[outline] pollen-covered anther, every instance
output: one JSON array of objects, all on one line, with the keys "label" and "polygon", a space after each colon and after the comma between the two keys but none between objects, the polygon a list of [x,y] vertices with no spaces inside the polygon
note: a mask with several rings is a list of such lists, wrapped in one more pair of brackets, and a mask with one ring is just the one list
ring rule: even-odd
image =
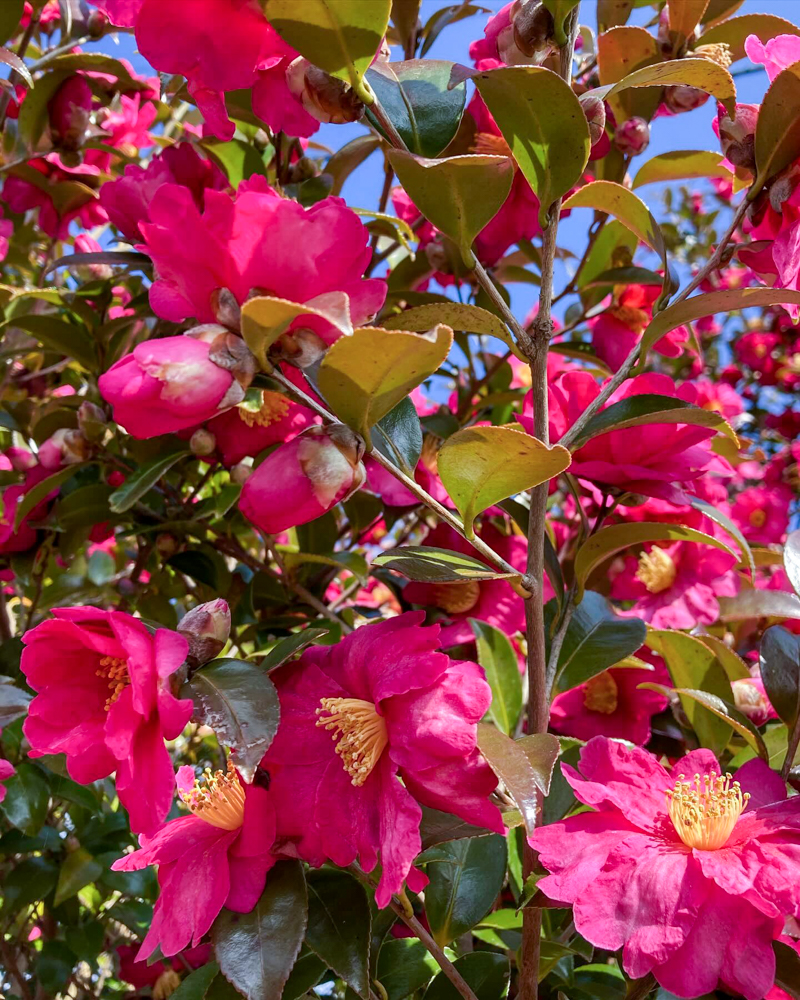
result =
[{"label": "pollen-covered anther", "polygon": [[646,588],[649,593],[658,594],[668,589],[674,584],[677,573],[677,568],[673,559],[663,548],[653,547],[650,552],[642,554],[639,559],[636,577]]},{"label": "pollen-covered anther", "polygon": [[197,780],[189,790],[180,790],[181,798],[193,814],[211,825],[221,829],[231,831],[239,829],[243,825],[245,801],[245,792],[233,764],[229,760],[226,773],[219,770],[212,774],[211,770],[207,767],[201,780]]},{"label": "pollen-covered anther", "polygon": [[733,780],[730,775],[696,774],[692,782],[686,781],[684,775],[680,775],[673,789],[666,790],[667,806],[670,818],[681,840],[689,847],[701,850],[717,850],[726,844],[750,797],[749,793],[742,793],[739,783]]},{"label": "pollen-covered anther", "polygon": [[450,614],[465,613],[473,609],[480,599],[480,585],[478,581],[471,580],[463,582],[455,582],[438,584],[434,585],[434,599],[437,606]]},{"label": "pollen-covered anther", "polygon": [[609,715],[613,714],[618,709],[618,696],[619,692],[618,685],[609,671],[604,671],[589,679],[584,686],[584,706],[587,710]]},{"label": "pollen-covered anther", "polygon": [[107,680],[110,693],[104,705],[105,711],[109,710],[111,705],[115,703],[130,682],[130,678],[126,659],[104,655],[99,662],[99,667],[95,672],[96,676]]},{"label": "pollen-covered anther", "polygon": [[350,698],[322,698],[317,713],[320,717],[315,724],[332,731],[332,737],[337,743],[335,748],[354,786],[363,785],[377,764],[388,742],[386,722],[377,712],[374,703],[365,700]]},{"label": "pollen-covered anther", "polygon": [[249,427],[256,425],[266,427],[278,422],[285,417],[288,412],[290,404],[288,399],[280,393],[266,390],[262,394],[261,407],[252,410],[247,404],[240,404],[237,410],[240,420]]},{"label": "pollen-covered anther", "polygon": [[471,152],[484,155],[497,155],[501,156],[512,157],[512,152],[507,142],[503,136],[490,133],[478,132],[471,146]]}]

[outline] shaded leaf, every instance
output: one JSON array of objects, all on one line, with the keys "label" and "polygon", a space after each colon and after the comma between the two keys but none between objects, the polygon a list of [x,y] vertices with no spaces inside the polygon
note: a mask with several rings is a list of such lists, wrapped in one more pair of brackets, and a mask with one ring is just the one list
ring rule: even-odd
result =
[{"label": "shaded leaf", "polygon": [[734,538],[742,553],[743,561],[747,560],[751,573],[755,575],[755,563],[752,551],[749,544],[739,528],[725,513],[706,501],[696,497],[690,497],[690,503],[693,508],[700,511],[720,526]]},{"label": "shaded leaf", "polygon": [[461,553],[429,546],[403,546],[378,554],[372,561],[372,565],[385,567],[400,573],[411,580],[436,583],[454,583],[476,580],[507,579],[512,578],[512,574],[498,573],[477,558]]},{"label": "shaded leaf", "polygon": [[418,938],[388,939],[381,948],[378,959],[377,976],[389,1000],[402,1000],[426,985],[439,970],[438,964]]},{"label": "shaded leaf", "polygon": [[311,299],[304,303],[297,303],[270,296],[257,296],[246,301],[242,307],[241,318],[241,332],[247,345],[265,371],[272,370],[267,357],[268,350],[290,327],[295,320],[303,316],[316,316],[331,324],[343,335],[348,336],[353,333],[348,296],[343,292],[330,292]]},{"label": "shaded leaf", "polygon": [[28,707],[32,698],[31,694],[14,685],[9,678],[0,676],[0,730],[18,718],[26,714]]},{"label": "shaded leaf", "polygon": [[[456,969],[471,988],[477,1000],[495,1000],[506,995],[510,973],[508,956],[486,951],[462,955],[454,963]],[[450,981],[443,972],[439,972],[424,993],[423,1000],[461,1000],[462,995]]]},{"label": "shaded leaf", "polygon": [[42,856],[24,858],[15,867],[4,874],[1,912],[5,914],[21,911],[24,907],[43,900],[55,887],[59,872],[58,866],[52,861]]},{"label": "shaded leaf", "polygon": [[755,137],[756,178],[751,189],[750,199],[754,198],[768,181],[800,156],[800,62],[796,62],[778,74],[769,87],[760,106]]},{"label": "shaded leaf", "polygon": [[723,43],[730,45],[732,57],[734,61],[745,57],[744,43],[749,35],[754,34],[763,42],[782,34],[800,35],[800,28],[788,20],[768,13],[751,13],[732,18],[705,30],[698,40],[697,44],[708,45]]},{"label": "shaded leaf", "polygon": [[72,71],[63,69],[48,72],[37,79],[35,87],[27,92],[25,99],[20,106],[17,122],[19,137],[31,152],[35,149],[48,123],[48,104],[65,80],[72,75]]},{"label": "shaded leaf", "polygon": [[775,985],[783,990],[794,1000],[800,1000],[800,956],[795,949],[781,941],[773,941],[773,949],[775,953],[776,965]]},{"label": "shaded leaf", "polygon": [[319,981],[327,970],[327,965],[312,952],[306,951],[306,953],[301,952],[293,967],[282,993],[281,1000],[299,1000],[307,994]]},{"label": "shaded leaf", "polygon": [[641,67],[614,84],[608,90],[600,88],[592,93],[607,100],[627,89],[646,87],[659,87],[677,85],[693,87],[715,96],[727,109],[732,116],[735,112],[736,98],[735,84],[729,72],[719,64],[709,59],[688,57]]},{"label": "shaded leaf", "polygon": [[422,818],[420,826],[420,831],[422,850],[425,851],[434,846],[451,841],[472,838],[484,835],[489,835],[490,831],[472,825],[452,814],[444,812],[422,805]]},{"label": "shaded leaf", "polygon": [[28,69],[23,60],[17,54],[0,45],[0,62],[6,65],[23,79],[29,88],[34,88],[34,82]]},{"label": "shaded leaf", "polygon": [[761,676],[769,699],[782,721],[786,723],[789,730],[793,730],[800,716],[800,640],[795,634],[780,626],[773,626],[765,631],[761,641],[760,656]]},{"label": "shaded leaf", "polygon": [[751,674],[745,661],[720,639],[714,636],[702,634],[697,637],[713,651],[731,682],[738,679],[750,678]]},{"label": "shaded leaf", "polygon": [[330,195],[340,195],[343,185],[352,172],[372,154],[380,145],[381,141],[379,136],[370,133],[356,137],[336,151],[327,162],[324,173],[333,177],[333,184],[330,191]]},{"label": "shaded leaf", "polygon": [[3,44],[17,32],[24,9],[24,0],[5,0],[4,4],[0,4],[0,44]]},{"label": "shaded leaf", "polygon": [[423,434],[421,424],[413,402],[409,395],[398,403],[372,427],[373,447],[395,464],[412,479],[419,460],[423,445]]},{"label": "shaded leaf", "polygon": [[751,618],[770,617],[795,619],[800,618],[800,599],[795,594],[781,591],[751,590],[743,590],[734,597],[720,597],[718,601],[720,609],[720,621],[733,621]]},{"label": "shaded leaf", "polygon": [[624,25],[631,13],[634,5],[634,0],[597,0],[597,25],[598,33],[602,33],[613,27]]},{"label": "shaded leaf", "polygon": [[282,665],[297,653],[309,645],[314,644],[317,639],[330,634],[328,629],[310,627],[278,641],[260,663],[259,668],[267,673]]},{"label": "shaded leaf", "polygon": [[[640,68],[660,61],[662,57],[654,37],[643,26],[616,26],[602,32],[597,39],[597,56],[600,86],[613,85]],[[634,116],[639,116],[649,120],[657,108],[661,94],[653,89],[631,89],[613,96],[609,102],[618,122]]]},{"label": "shaded leaf", "polygon": [[353,990],[364,1000],[369,999],[369,954],[371,927],[371,916],[364,888],[350,876],[342,871],[324,870],[308,872],[309,914],[305,943]]},{"label": "shaded leaf", "polygon": [[50,798],[50,793],[46,780],[39,769],[26,760],[16,766],[16,773],[4,782],[5,796],[0,808],[10,823],[25,834],[32,835],[38,833],[45,821]]},{"label": "shaded leaf", "polygon": [[476,638],[477,656],[479,664],[483,667],[492,692],[492,700],[487,713],[499,730],[510,736],[514,734],[523,703],[522,680],[515,651],[505,633],[485,622],[470,618],[469,623]]},{"label": "shaded leaf", "polygon": [[676,688],[677,693],[694,699],[732,727],[735,731],[739,733],[757,754],[764,760],[768,760],[768,753],[763,740],[758,730],[749,719],[730,702],[704,691],[698,691],[685,688]]},{"label": "shaded leaf", "polygon": [[429,303],[406,310],[395,316],[388,317],[383,324],[385,328],[418,331],[424,331],[430,329],[438,323],[443,323],[456,330],[472,333],[491,335],[503,341],[513,352],[518,359],[527,362],[526,358],[511,336],[507,327],[497,316],[485,309],[467,304],[448,301],[437,303]]},{"label": "shaded leaf", "polygon": [[548,795],[554,764],[559,752],[559,740],[550,734],[538,734],[526,736],[516,741],[511,739],[492,725],[480,723],[478,727],[478,748],[497,775],[503,782],[521,813],[527,831],[530,835],[536,827],[539,795]]},{"label": "shaded leaf", "polygon": [[69,465],[57,472],[40,481],[19,498],[14,510],[14,531],[18,530],[23,520],[35,507],[52,493],[58,491],[62,485],[70,480],[81,468],[85,468],[88,462],[74,465]]},{"label": "shaded leaf", "polygon": [[130,509],[181,459],[191,454],[190,449],[183,447],[178,448],[156,457],[138,468],[128,476],[124,484],[109,497],[109,508],[114,513],[122,513]]},{"label": "shaded leaf", "polygon": [[90,371],[96,371],[98,363],[93,342],[85,327],[75,325],[49,315],[28,314],[14,317],[3,323],[2,328],[17,328],[25,331],[38,340],[44,348],[73,358]]},{"label": "shaded leaf", "polygon": [[668,0],[667,5],[669,31],[671,36],[678,35],[677,44],[673,43],[673,48],[677,50],[693,33],[695,28],[701,20],[706,11],[709,0]]},{"label": "shaded leaf", "polygon": [[200,143],[201,147],[208,155],[211,160],[224,172],[232,188],[236,189],[242,181],[256,174],[267,176],[267,170],[262,157],[253,145],[236,138],[226,142],[212,143]]},{"label": "shaded leaf", "polygon": [[58,907],[62,903],[76,894],[83,888],[98,879],[104,872],[103,866],[82,846],[67,855],[61,866],[55,892],[54,905]]},{"label": "shaded leaf", "polygon": [[212,961],[191,972],[171,995],[171,1000],[204,1000],[206,992],[219,971],[218,962]]},{"label": "shaded leaf", "polygon": [[216,659],[197,670],[181,692],[181,697],[192,697],[195,717],[214,730],[220,742],[231,748],[233,762],[246,782],[251,782],[257,767],[277,732],[280,711],[277,693],[273,683],[262,668],[254,664],[234,659]]}]

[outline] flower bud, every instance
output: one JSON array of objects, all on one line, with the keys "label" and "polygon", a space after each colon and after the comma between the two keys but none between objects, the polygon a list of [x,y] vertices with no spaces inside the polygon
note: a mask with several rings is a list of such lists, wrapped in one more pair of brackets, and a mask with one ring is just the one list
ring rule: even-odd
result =
[{"label": "flower bud", "polygon": [[65,150],[77,150],[83,145],[90,122],[90,114],[92,102],[92,91],[85,77],[77,74],[64,81],[48,104],[50,128],[54,145]]},{"label": "flower bud", "polygon": [[323,123],[343,124],[358,121],[364,116],[365,106],[352,88],[343,81],[336,78],[311,63],[302,56],[298,56],[289,66],[286,71],[286,81],[289,91],[300,101],[307,112],[317,120]]},{"label": "flower bud", "polygon": [[741,712],[756,726],[762,726],[770,717],[774,717],[774,711],[766,694],[763,683],[760,678],[741,678],[733,681],[731,685],[736,708]]},{"label": "flower bud", "polygon": [[193,454],[198,457],[205,457],[212,454],[215,450],[216,446],[216,439],[214,434],[204,428],[200,428],[192,434],[189,442],[189,446]]},{"label": "flower bud", "polygon": [[270,350],[270,357],[276,360],[283,360],[296,367],[303,369],[308,367],[320,360],[327,350],[327,345],[317,333],[309,328],[300,328],[282,335]]},{"label": "flower bud", "polygon": [[705,104],[709,98],[708,94],[697,88],[683,85],[665,87],[663,99],[664,104],[668,110],[674,114],[689,112]]},{"label": "flower bud", "polygon": [[231,291],[226,288],[218,288],[212,293],[211,304],[217,323],[235,332],[239,332],[241,327],[241,309],[237,300]]},{"label": "flower bud", "polygon": [[102,408],[85,399],[81,404],[78,411],[78,424],[80,429],[89,441],[98,442],[104,437],[107,427],[106,415]]},{"label": "flower bud", "polygon": [[70,428],[60,428],[40,446],[38,454],[39,463],[43,468],[54,471],[68,465],[77,464],[85,461],[91,456],[92,448],[90,443],[81,430]]},{"label": "flower bud", "polygon": [[650,138],[650,129],[648,123],[641,117],[635,116],[628,119],[617,126],[614,137],[614,142],[618,150],[624,154],[634,156],[643,152],[649,144]]},{"label": "flower bud", "polygon": [[173,555],[178,551],[178,542],[175,536],[167,532],[162,532],[157,536],[155,544],[156,549],[159,555],[163,559],[167,559]]},{"label": "flower bud", "polygon": [[755,170],[754,142],[759,110],[759,106],[750,104],[737,104],[735,121],[729,117],[723,105],[719,104],[717,121],[720,143],[723,154],[734,166]]},{"label": "flower bud", "polygon": [[110,22],[108,16],[102,11],[98,9],[92,9],[86,19],[86,33],[93,39],[98,39],[102,37],[106,30]]},{"label": "flower bud", "polygon": [[252,473],[253,471],[252,467],[244,462],[241,462],[234,465],[230,470],[230,478],[232,482],[238,485],[244,485]]},{"label": "flower bud", "polygon": [[366,481],[366,472],[362,461],[364,446],[363,440],[345,425],[335,424],[328,427],[313,426],[272,452],[253,472],[244,485],[239,503],[242,513],[261,530],[269,534],[275,534],[317,518],[354,493]]},{"label": "flower bud", "polygon": [[[107,280],[113,276],[112,268],[107,264],[85,264],[73,266],[72,270],[84,281],[95,280],[100,281]],[[75,236],[74,247],[74,253],[102,253],[102,246],[92,237],[84,232]]]},{"label": "flower bud", "polygon": [[[513,40],[516,48],[528,58],[540,64],[549,55],[554,46],[554,22],[550,11],[538,0],[524,0],[512,16]],[[498,38],[498,49],[502,40]]]},{"label": "flower bud", "polygon": [[595,146],[601,139],[605,133],[606,115],[604,102],[600,99],[591,95],[585,95],[580,98],[580,102],[589,127],[590,137],[592,146]]},{"label": "flower bud", "polygon": [[180,985],[181,981],[179,974],[172,968],[165,968],[165,970],[160,974],[153,987],[152,994],[153,1000],[168,1000]]},{"label": "flower bud", "polygon": [[231,621],[230,608],[224,599],[217,599],[198,606],[186,614],[178,624],[177,631],[186,638],[189,644],[189,653],[187,658],[192,665],[197,666],[207,662],[217,656],[227,643],[230,633]]}]

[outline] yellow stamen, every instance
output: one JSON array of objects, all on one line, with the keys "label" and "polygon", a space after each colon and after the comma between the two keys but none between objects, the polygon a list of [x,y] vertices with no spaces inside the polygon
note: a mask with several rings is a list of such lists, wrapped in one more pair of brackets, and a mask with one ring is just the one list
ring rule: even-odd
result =
[{"label": "yellow stamen", "polygon": [[512,157],[512,152],[507,142],[503,136],[490,133],[479,132],[476,135],[471,147],[472,153],[487,155],[496,155]]},{"label": "yellow stamen", "polygon": [[238,415],[241,421],[249,427],[256,425],[266,427],[278,422],[285,417],[289,409],[289,400],[280,393],[266,390],[262,392],[262,400],[259,408],[254,409],[245,404],[240,404],[237,408]]},{"label": "yellow stamen", "polygon": [[468,612],[474,608],[480,598],[480,585],[477,581],[472,580],[462,583],[457,582],[437,584],[434,587],[434,599],[436,606],[452,614]]},{"label": "yellow stamen", "polygon": [[685,776],[681,773],[673,789],[666,790],[667,808],[676,831],[684,843],[689,847],[701,850],[717,850],[726,844],[736,824],[750,797],[749,793],[742,793],[738,782],[733,781],[730,774],[720,775],[707,773],[702,775],[696,774],[693,782],[685,781]]},{"label": "yellow stamen", "polygon": [[641,333],[648,324],[648,314],[643,310],[633,306],[622,305],[618,305],[610,308],[608,312],[627,327],[638,334]]},{"label": "yellow stamen", "polygon": [[748,520],[751,526],[758,528],[763,527],[766,522],[767,518],[766,512],[762,509],[754,509],[749,515]]},{"label": "yellow stamen", "polygon": [[192,813],[211,825],[224,830],[232,831],[240,828],[243,822],[245,801],[245,792],[233,764],[229,760],[226,773],[219,770],[213,774],[209,768],[205,770],[202,781],[195,781],[193,787],[187,791],[180,791],[180,796]]},{"label": "yellow stamen", "polygon": [[613,714],[618,706],[618,685],[608,670],[603,672],[589,679],[584,686],[584,706],[589,710],[608,715]]},{"label": "yellow stamen", "polygon": [[130,679],[126,660],[118,657],[104,656],[99,660],[99,668],[95,672],[96,676],[106,679],[111,693],[104,705],[105,711],[109,710],[112,704],[116,702],[125,688],[130,683]]},{"label": "yellow stamen", "polygon": [[158,977],[153,988],[152,994],[153,1000],[167,1000],[177,989],[180,984],[180,977],[174,969],[168,968]]},{"label": "yellow stamen", "polygon": [[388,742],[386,722],[377,712],[374,704],[365,700],[350,698],[323,698],[317,712],[320,717],[315,724],[332,731],[332,737],[337,743],[335,750],[341,757],[344,768],[351,777],[353,786],[360,786],[365,782],[378,762]]},{"label": "yellow stamen", "polygon": [[642,582],[650,593],[656,594],[668,589],[674,584],[677,573],[677,568],[674,561],[664,549],[655,546],[649,553],[643,553],[639,559],[636,578]]}]

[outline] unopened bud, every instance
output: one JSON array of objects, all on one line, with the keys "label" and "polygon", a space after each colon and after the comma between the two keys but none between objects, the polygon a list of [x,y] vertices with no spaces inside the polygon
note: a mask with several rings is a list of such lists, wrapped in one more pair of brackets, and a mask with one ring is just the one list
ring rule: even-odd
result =
[{"label": "unopened bud", "polygon": [[81,404],[78,411],[78,426],[88,440],[98,442],[104,437],[107,427],[106,415],[102,408],[86,399]]},{"label": "unopened bud", "polygon": [[92,446],[81,430],[72,428],[59,428],[40,446],[38,454],[39,464],[44,468],[51,470],[56,470],[68,465],[83,463],[91,456]]},{"label": "unopened bud", "polygon": [[674,114],[689,112],[705,104],[709,98],[708,94],[697,88],[683,85],[665,87],[663,98],[664,104],[668,110]]},{"label": "unopened bud", "polygon": [[98,39],[102,37],[110,23],[107,15],[103,11],[93,8],[86,19],[86,33],[93,39]]},{"label": "unopened bud", "polygon": [[156,539],[155,546],[158,553],[163,559],[167,559],[178,551],[178,542],[175,536],[166,532],[161,532]]},{"label": "unopened bud", "polygon": [[750,104],[737,104],[735,121],[729,117],[723,105],[719,104],[717,120],[721,147],[724,156],[735,166],[755,170],[755,154],[754,149],[755,133],[758,120],[759,106]]},{"label": "unopened bud", "polygon": [[90,122],[90,114],[92,103],[92,91],[85,77],[77,74],[64,81],[48,104],[50,128],[54,145],[66,151],[75,151],[83,145]]},{"label": "unopened bud", "polygon": [[733,681],[731,685],[735,705],[756,727],[764,724],[770,716],[771,706],[763,689],[763,683],[752,678],[741,678]]},{"label": "unopened bud", "polygon": [[230,478],[233,483],[237,485],[243,485],[251,475],[253,471],[252,467],[242,462],[239,462],[230,469]]},{"label": "unopened bud", "polygon": [[194,666],[202,665],[217,656],[227,643],[230,633],[231,621],[230,608],[224,599],[217,599],[198,606],[186,614],[178,624],[177,631],[187,639],[189,646],[188,661]]},{"label": "unopened bud", "polygon": [[305,110],[317,120],[323,123],[343,124],[358,121],[363,117],[365,110],[364,104],[350,85],[334,77],[311,63],[300,55],[289,66],[286,71],[286,83],[291,93],[300,100]]},{"label": "unopened bud", "polygon": [[299,183],[317,176],[317,167],[313,160],[307,157],[302,157],[289,167],[289,179],[291,183]]},{"label": "unopened bud", "polygon": [[[113,273],[110,265],[102,263],[96,264],[83,264],[74,266],[72,270],[84,281],[94,280],[101,281],[110,279]],[[86,233],[82,233],[75,236],[74,247],[74,253],[102,253],[102,248],[98,241]]]},{"label": "unopened bud", "polygon": [[[549,55],[554,45],[554,22],[550,11],[538,0],[524,0],[512,14],[513,40],[516,48],[530,60],[540,64]],[[498,48],[500,48],[500,39],[498,39]]]},{"label": "unopened bud", "polygon": [[800,182],[800,165],[795,161],[781,171],[770,183],[768,189],[768,197],[770,206],[777,212],[782,212],[783,205],[792,195]]},{"label": "unopened bud", "polygon": [[296,367],[303,369],[311,366],[321,359],[327,349],[327,345],[317,333],[309,328],[300,328],[282,335],[270,350],[270,356],[276,360],[284,360]]},{"label": "unopened bud", "polygon": [[589,127],[591,145],[594,146],[601,140],[605,132],[606,118],[606,114],[604,102],[595,96],[590,95],[586,95],[580,98],[580,102]]},{"label": "unopened bud", "polygon": [[153,1000],[168,1000],[180,985],[181,980],[179,974],[172,968],[167,968],[159,976],[154,985],[152,993]]},{"label": "unopened bud", "polygon": [[634,156],[643,152],[649,144],[650,138],[650,129],[648,123],[641,117],[635,116],[628,119],[617,126],[614,136],[614,143],[618,150],[624,154]]},{"label": "unopened bud", "polygon": [[211,303],[212,310],[218,323],[232,331],[237,332],[241,330],[241,309],[237,300],[233,293],[228,288],[219,288],[212,292]]},{"label": "unopened bud", "polygon": [[192,434],[189,442],[189,446],[193,454],[198,457],[205,457],[212,454],[215,450],[216,446],[216,438],[213,433],[204,428],[200,428]]}]

